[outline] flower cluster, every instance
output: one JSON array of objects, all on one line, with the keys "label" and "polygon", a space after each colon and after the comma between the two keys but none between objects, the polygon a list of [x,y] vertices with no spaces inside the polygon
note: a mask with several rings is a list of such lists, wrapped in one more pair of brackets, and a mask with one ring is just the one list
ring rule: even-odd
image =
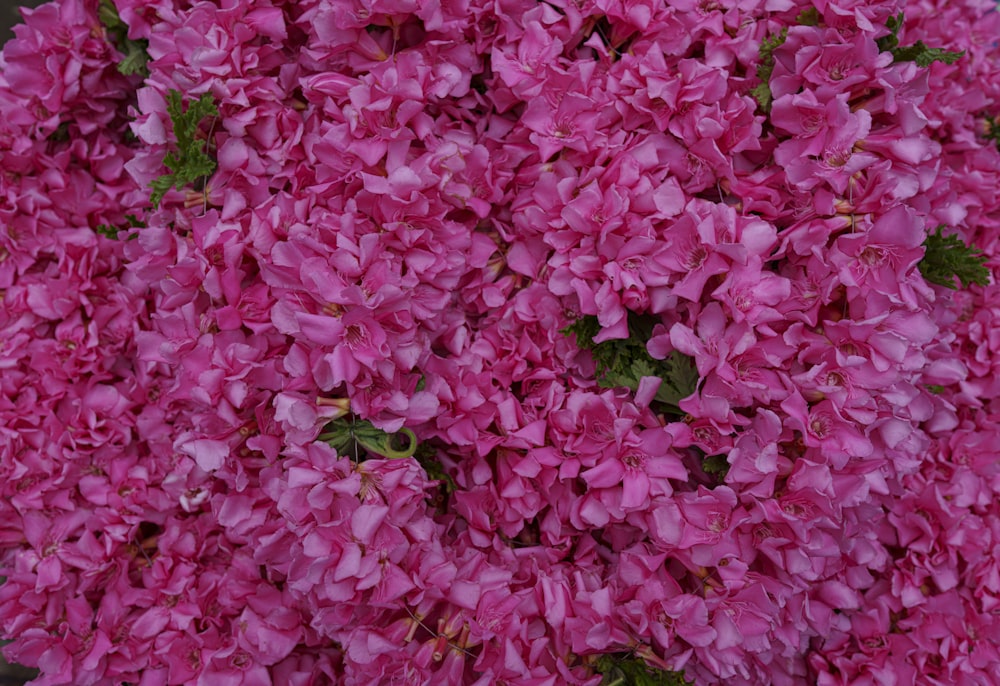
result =
[{"label": "flower cluster", "polygon": [[39,669],[38,685],[521,684],[1000,684],[1000,46],[1000,15],[989,0],[740,0],[505,0],[257,0],[57,0],[25,14],[0,59],[0,619],[7,658]]}]

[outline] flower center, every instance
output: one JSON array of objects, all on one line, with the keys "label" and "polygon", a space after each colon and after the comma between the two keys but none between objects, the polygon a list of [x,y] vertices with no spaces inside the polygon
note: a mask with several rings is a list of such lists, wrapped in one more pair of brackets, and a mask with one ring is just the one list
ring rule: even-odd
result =
[{"label": "flower center", "polygon": [[641,469],[645,464],[646,460],[646,456],[640,453],[631,452],[621,456],[622,463],[628,468],[634,470]]},{"label": "flower center", "polygon": [[362,326],[355,324],[347,326],[344,336],[345,341],[349,347],[356,348],[365,344],[367,340],[366,332]]},{"label": "flower center", "polygon": [[888,250],[877,246],[867,246],[859,255],[859,261],[867,267],[875,267],[881,265],[886,259]]},{"label": "flower center", "polygon": [[729,517],[724,513],[713,513],[708,516],[707,524],[708,530],[714,533],[720,533],[726,530],[729,524]]},{"label": "flower center", "polygon": [[684,266],[690,270],[696,269],[704,264],[708,256],[708,253],[704,246],[695,245],[688,253]]},{"label": "flower center", "polygon": [[822,413],[818,413],[810,416],[809,427],[810,432],[816,437],[821,439],[826,437],[831,433],[833,422],[829,415]]}]

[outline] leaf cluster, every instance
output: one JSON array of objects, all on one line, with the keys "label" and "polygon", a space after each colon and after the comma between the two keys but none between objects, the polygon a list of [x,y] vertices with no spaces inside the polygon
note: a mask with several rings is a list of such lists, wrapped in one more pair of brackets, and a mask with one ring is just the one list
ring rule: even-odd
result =
[{"label": "leaf cluster", "polygon": [[101,0],[98,9],[98,15],[99,19],[106,29],[115,48],[125,56],[118,64],[118,71],[122,74],[127,76],[137,74],[145,77],[149,74],[147,66],[149,58],[148,51],[148,41],[144,39],[134,40],[128,38],[128,26],[122,21],[112,0]]},{"label": "leaf cluster", "polygon": [[595,666],[596,671],[604,676],[600,686],[689,686],[692,682],[685,680],[683,673],[679,672],[666,671],[653,668],[640,658],[630,654],[609,654],[600,656],[597,660]]},{"label": "leaf cluster", "polygon": [[775,62],[773,52],[787,40],[788,28],[784,27],[778,34],[774,34],[766,38],[761,44],[759,50],[760,62],[756,69],[756,74],[761,83],[751,90],[751,95],[756,99],[761,110],[765,113],[771,111],[772,97],[769,82],[774,69]]},{"label": "leaf cluster", "polygon": [[[105,224],[98,224],[94,229],[95,232],[108,238],[117,241],[120,231],[135,228],[139,228],[143,225],[135,215],[129,214],[125,216],[130,225],[124,229],[111,225]],[[128,237],[129,240],[136,237],[136,234],[133,234]]]},{"label": "leaf cluster", "polygon": [[[392,459],[412,457],[417,452],[418,442],[416,436],[411,430],[405,427],[395,434],[390,434],[376,427],[368,421],[352,417],[338,419],[328,423],[324,428],[319,440],[326,442],[337,451],[340,456],[360,457],[360,450],[364,449],[366,453]],[[407,442],[404,446],[401,442],[401,438]]]},{"label": "leaf cluster", "polygon": [[695,392],[699,378],[693,359],[676,351],[663,360],[652,358],[647,351],[646,343],[652,336],[653,327],[660,319],[629,312],[628,320],[629,338],[594,343],[594,339],[602,329],[596,317],[589,315],[580,318],[562,333],[575,335],[578,346],[590,351],[595,364],[598,384],[605,388],[625,387],[636,391],[643,376],[661,378],[661,383],[654,400],[664,406],[666,411],[680,415],[684,413],[679,406],[679,401]]},{"label": "leaf cluster", "polygon": [[205,93],[184,108],[182,93],[172,89],[167,95],[167,111],[170,116],[176,141],[176,151],[168,152],[163,163],[173,172],[159,177],[151,183],[152,192],[151,197],[152,204],[157,207],[165,194],[172,187],[179,189],[204,177],[210,176],[215,170],[217,164],[205,151],[206,140],[198,136],[199,128],[203,119],[210,116],[218,116],[218,110],[211,94]]},{"label": "leaf cluster", "polygon": [[936,61],[948,64],[952,64],[964,56],[965,52],[952,52],[939,48],[930,48],[920,41],[908,46],[900,46],[898,34],[904,23],[904,15],[901,13],[889,18],[886,25],[890,32],[887,36],[877,39],[876,43],[881,52],[892,52],[894,62],[914,61],[919,67],[927,67]]},{"label": "leaf cluster", "polygon": [[990,270],[985,266],[986,258],[979,250],[969,247],[956,235],[943,236],[942,232],[944,225],[937,227],[934,233],[929,234],[924,242],[925,254],[917,266],[925,279],[932,283],[950,288],[957,289],[953,278],[958,277],[963,287],[967,287],[972,283],[984,286],[989,284]]}]

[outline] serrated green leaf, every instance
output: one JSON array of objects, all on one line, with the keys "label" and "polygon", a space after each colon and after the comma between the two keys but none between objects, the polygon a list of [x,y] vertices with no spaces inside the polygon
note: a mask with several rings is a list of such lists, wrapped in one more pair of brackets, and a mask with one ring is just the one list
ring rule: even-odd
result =
[{"label": "serrated green leaf", "polygon": [[920,40],[909,46],[899,46],[898,34],[904,23],[904,15],[901,13],[895,16],[890,17],[886,24],[890,31],[889,35],[877,39],[876,44],[881,52],[891,52],[895,63],[912,61],[921,67],[927,67],[936,62],[952,64],[965,55],[965,52],[952,52],[939,48],[930,48]]},{"label": "serrated green leaf", "polygon": [[98,7],[98,17],[106,30],[113,46],[125,56],[119,63],[118,71],[124,75],[139,74],[143,76],[148,76],[147,62],[149,58],[147,50],[149,42],[145,39],[135,40],[128,38],[128,27],[121,19],[115,6],[111,0],[101,0]]},{"label": "serrated green leaf", "polygon": [[158,207],[162,198],[174,185],[174,176],[169,175],[163,175],[152,181],[150,185],[152,191],[150,199],[153,206]]},{"label": "serrated green leaf", "polygon": [[152,204],[157,207],[165,194],[172,187],[180,189],[214,173],[217,164],[204,150],[206,141],[198,137],[201,123],[208,116],[218,116],[218,110],[210,93],[205,93],[184,108],[182,93],[172,89],[167,95],[167,111],[172,123],[177,150],[168,152],[163,163],[173,172],[159,177],[149,184],[152,190],[151,199]]},{"label": "serrated green leaf", "polygon": [[927,67],[934,62],[938,61],[947,64],[952,64],[964,56],[965,52],[951,52],[938,48],[929,48],[921,40],[913,45],[894,48],[892,51],[894,62],[914,61],[919,67]]},{"label": "serrated green leaf", "polygon": [[773,63],[773,52],[779,47],[784,44],[787,39],[788,27],[783,27],[779,33],[770,35],[762,41],[759,51],[759,55],[762,61],[767,62],[769,61]]},{"label": "serrated green leaf", "polygon": [[769,83],[774,69],[774,51],[787,40],[788,27],[784,27],[779,33],[766,37],[759,47],[759,54],[760,62],[756,69],[756,74],[761,83],[751,90],[751,94],[757,101],[762,111],[766,113],[770,111],[772,96]]},{"label": "serrated green leaf", "polygon": [[665,671],[651,667],[640,658],[629,653],[602,655],[596,660],[595,667],[596,673],[603,675],[601,686],[689,686],[692,682],[686,680],[682,672]]},{"label": "serrated green leaf", "polygon": [[149,57],[144,48],[134,41],[128,40],[126,47],[126,56],[118,63],[118,71],[124,75],[142,74],[143,75],[148,74],[147,65]]},{"label": "serrated green leaf", "polygon": [[[919,67],[927,67],[934,62],[941,62],[945,64],[952,64],[965,55],[965,51],[957,52],[952,52],[937,48],[928,48],[922,41],[918,41],[915,45],[905,49],[898,49],[893,53],[895,62],[906,61],[912,59]],[[907,51],[905,56],[899,55],[903,50]],[[913,57],[909,57],[913,52],[917,53]]]},{"label": "serrated green leaf", "polygon": [[928,235],[924,243],[925,254],[918,265],[921,274],[927,281],[956,290],[954,278],[958,278],[964,288],[972,284],[984,286],[989,284],[990,272],[985,263],[987,258],[978,250],[968,246],[956,235],[943,236],[944,225],[940,225],[933,233]]},{"label": "serrated green leaf", "polygon": [[[133,215],[126,215],[129,226],[121,228],[112,225],[104,224],[99,224],[94,228],[95,232],[110,239],[117,240],[122,231],[142,227],[141,222]],[[132,231],[126,240],[129,240],[136,237],[136,233]]]},{"label": "serrated green leaf", "polygon": [[751,96],[755,99],[763,112],[769,112],[772,104],[772,94],[768,83],[762,83],[753,88],[750,92]]},{"label": "serrated green leaf", "polygon": [[810,26],[817,26],[822,22],[822,17],[816,7],[809,7],[808,9],[804,10],[797,16],[796,20],[799,25]]}]

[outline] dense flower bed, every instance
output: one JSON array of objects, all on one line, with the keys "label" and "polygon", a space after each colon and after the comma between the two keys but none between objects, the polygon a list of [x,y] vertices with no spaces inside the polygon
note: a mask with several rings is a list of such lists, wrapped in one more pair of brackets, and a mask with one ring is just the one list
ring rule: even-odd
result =
[{"label": "dense flower bed", "polygon": [[28,13],[0,61],[0,577],[0,614],[8,658],[41,669],[37,684],[525,684],[1000,684],[1000,356],[1000,151],[1000,16],[988,0],[546,0],[223,0],[59,0]]}]

